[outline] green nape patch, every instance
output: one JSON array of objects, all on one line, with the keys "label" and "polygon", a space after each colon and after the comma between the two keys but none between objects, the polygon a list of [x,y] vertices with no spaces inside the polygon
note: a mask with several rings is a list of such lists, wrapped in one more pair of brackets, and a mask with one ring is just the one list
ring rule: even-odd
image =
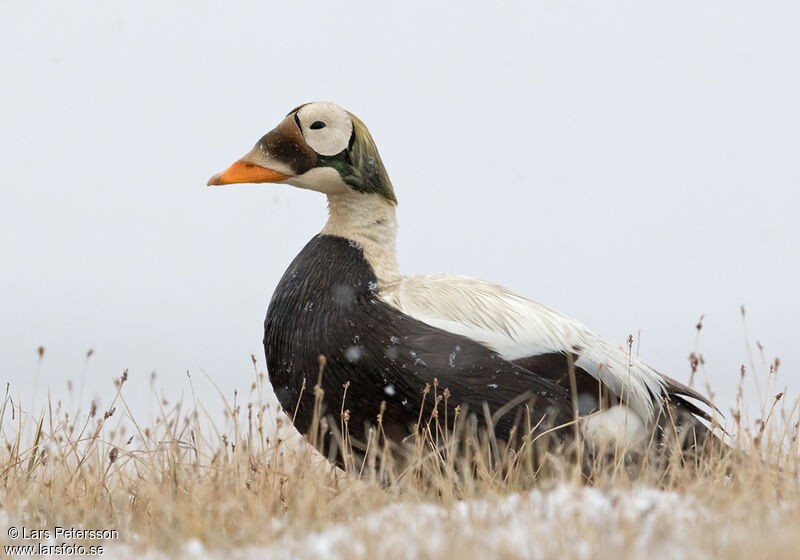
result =
[{"label": "green nape patch", "polygon": [[391,181],[382,161],[376,145],[366,125],[352,113],[348,113],[353,121],[353,138],[349,147],[343,152],[334,156],[319,156],[319,166],[325,166],[333,168],[339,173],[345,183],[351,186],[356,191],[367,194],[378,194],[394,204],[398,204]]}]

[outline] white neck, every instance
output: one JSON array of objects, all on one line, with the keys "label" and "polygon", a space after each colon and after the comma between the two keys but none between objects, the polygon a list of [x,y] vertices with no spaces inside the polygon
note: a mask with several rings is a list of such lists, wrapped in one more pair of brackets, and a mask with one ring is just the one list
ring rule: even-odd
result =
[{"label": "white neck", "polygon": [[378,194],[363,194],[350,191],[350,192],[328,194],[329,218],[321,233],[343,237],[358,243],[377,277],[380,289],[401,279],[396,257],[396,245],[397,223],[395,206]]}]

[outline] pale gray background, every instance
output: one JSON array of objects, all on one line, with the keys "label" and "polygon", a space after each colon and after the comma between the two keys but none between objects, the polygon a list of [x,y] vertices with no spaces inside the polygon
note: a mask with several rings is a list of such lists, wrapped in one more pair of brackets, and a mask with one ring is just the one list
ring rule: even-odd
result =
[{"label": "pale gray background", "polygon": [[724,409],[732,403],[740,365],[748,361],[739,306],[747,305],[749,331],[783,362],[776,384],[800,390],[796,326],[800,321],[797,215],[800,202],[800,36],[798,3],[740,2],[599,3],[546,2],[505,7],[460,3],[205,3],[3,2],[0,12],[2,202],[0,208],[2,323],[0,376],[29,404],[37,365],[36,346],[46,347],[37,402],[41,407],[47,388],[55,398],[67,398],[66,379],[79,383],[87,349],[96,350],[87,369],[87,397],[112,395],[111,377],[130,369],[129,399],[136,407],[149,408],[147,377],[152,370],[172,401],[186,390],[186,369],[194,374],[201,397],[211,410],[222,407],[202,369],[229,395],[252,382],[251,352],[263,363],[262,322],[271,292],[288,263],[326,219],[324,196],[279,185],[205,188],[206,178],[230,164],[296,105],[311,100],[332,100],[360,116],[372,130],[399,197],[401,267],[408,273],[455,272],[490,279],[572,315],[617,344],[641,330],[641,355],[656,367],[686,381],[698,316],[707,316],[700,340],[708,374]]}]

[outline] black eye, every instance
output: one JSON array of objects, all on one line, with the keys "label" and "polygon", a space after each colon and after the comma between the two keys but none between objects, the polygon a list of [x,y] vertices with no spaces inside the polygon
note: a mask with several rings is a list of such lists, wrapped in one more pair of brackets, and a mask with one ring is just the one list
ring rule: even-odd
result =
[{"label": "black eye", "polygon": [[315,122],[311,124],[309,128],[314,130],[323,128],[327,125],[324,122],[320,121],[315,121]]}]

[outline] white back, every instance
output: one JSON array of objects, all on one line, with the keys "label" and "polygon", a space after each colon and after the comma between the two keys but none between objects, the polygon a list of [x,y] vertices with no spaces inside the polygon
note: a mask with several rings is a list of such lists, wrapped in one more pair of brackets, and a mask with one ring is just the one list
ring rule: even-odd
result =
[{"label": "white back", "polygon": [[624,398],[648,426],[653,419],[655,407],[659,406],[665,383],[659,374],[636,357],[608,343],[574,320],[548,307],[518,295],[502,287],[488,282],[456,275],[438,274],[406,277],[382,291],[381,296],[386,302],[416,319],[435,327],[470,338],[487,346],[508,360],[555,352],[572,352],[579,355],[576,365],[600,381],[619,397]]}]

